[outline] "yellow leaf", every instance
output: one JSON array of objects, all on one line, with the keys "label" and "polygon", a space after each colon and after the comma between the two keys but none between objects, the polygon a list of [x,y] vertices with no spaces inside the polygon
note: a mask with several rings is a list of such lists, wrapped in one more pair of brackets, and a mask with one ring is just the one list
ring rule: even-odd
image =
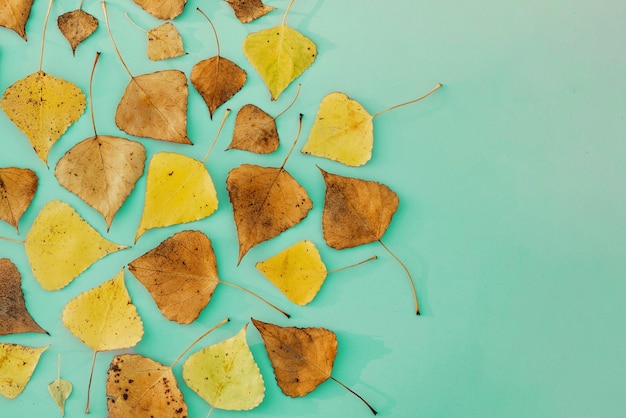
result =
[{"label": "yellow leaf", "polygon": [[49,346],[38,348],[33,348],[14,344],[0,343],[0,394],[10,399],[17,397],[25,388],[33,373],[39,361],[41,355]]},{"label": "yellow leaf", "polygon": [[16,82],[7,88],[1,100],[2,109],[16,126],[29,138],[32,145],[39,158],[46,163],[50,148],[83,113],[86,106],[86,98],[84,94],[77,86],[70,82],[39,71],[28,76]]},{"label": "yellow leaf", "polygon": [[302,306],[310,302],[317,294],[327,275],[327,270],[316,247],[311,241],[303,240],[268,259],[256,264],[256,268],[282,292],[291,301]]},{"label": "yellow leaf", "polygon": [[313,64],[317,54],[316,44],[296,30],[286,25],[284,18],[282,24],[275,27],[250,34],[244,39],[243,46],[244,54],[260,75],[270,91],[273,100],[277,99],[287,86]]},{"label": "yellow leaf", "polygon": [[324,97],[319,107],[317,115],[309,134],[309,138],[302,149],[303,153],[325,158],[340,162],[349,166],[361,166],[371,159],[373,144],[373,117],[361,104],[342,93],[334,92]]},{"label": "yellow leaf", "polygon": [[58,378],[49,384],[48,387],[49,392],[55,403],[58,407],[61,413],[61,416],[64,417],[65,411],[65,403],[71,394],[73,387],[70,381]]},{"label": "yellow leaf", "polygon": [[64,287],[96,261],[110,253],[117,251],[126,247],[109,241],[105,239],[85,221],[81,218],[75,210],[65,202],[57,200],[48,203],[43,207],[25,239],[25,248],[34,276],[45,290],[57,290]]},{"label": "yellow leaf", "polygon": [[217,194],[212,180],[206,168],[202,162],[177,153],[162,152],[154,155],[148,169],[145,204],[143,214],[136,235],[135,241],[146,231],[153,228],[161,227],[199,220],[212,214],[218,207]]},{"label": "yellow leaf", "polygon": [[260,404],[264,398],[265,388],[262,376],[246,341],[246,325],[237,335],[214,345],[206,347],[191,355],[183,365],[183,378],[189,387],[193,390],[214,408],[229,410],[251,410]]},{"label": "yellow leaf", "polygon": [[65,307],[62,314],[62,322],[70,331],[74,335],[95,351],[105,351],[133,347],[140,341],[143,335],[143,325],[136,309],[131,300],[124,284],[123,269],[116,277],[98,286],[79,295],[70,301]]},{"label": "yellow leaf", "polygon": [[174,25],[170,22],[166,22],[152,29],[147,32],[148,42],[147,50],[148,58],[154,61],[168,59],[177,57],[187,54],[184,50],[182,38]]}]

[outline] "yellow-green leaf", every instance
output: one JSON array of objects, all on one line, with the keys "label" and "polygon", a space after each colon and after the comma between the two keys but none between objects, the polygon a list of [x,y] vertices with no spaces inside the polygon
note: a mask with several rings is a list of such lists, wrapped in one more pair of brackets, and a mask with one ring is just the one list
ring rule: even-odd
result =
[{"label": "yellow-green leaf", "polygon": [[246,325],[242,330],[235,336],[216,344],[197,351],[188,358],[183,365],[183,378],[189,387],[193,390],[214,408],[229,410],[251,410],[260,404],[264,398],[265,388],[262,376],[246,341]]},{"label": "yellow-green leaf", "polygon": [[49,346],[34,348],[14,344],[0,343],[0,395],[10,399],[17,397],[24,390],[32,375],[39,361],[41,355]]},{"label": "yellow-green leaf", "polygon": [[212,214],[218,208],[218,201],[216,191],[212,180],[206,168],[202,162],[180,154],[167,152],[163,152],[154,155],[148,168],[145,204],[143,214],[136,235],[135,241],[146,231],[153,228],[161,227],[194,221],[204,218]]},{"label": "yellow-green leaf", "polygon": [[64,417],[65,411],[65,403],[71,394],[73,387],[70,381],[58,378],[49,384],[48,387],[49,392],[55,403],[58,407],[61,413],[61,416]]},{"label": "yellow-green leaf", "polygon": [[34,276],[45,290],[57,290],[64,287],[92,264],[106,255],[126,247],[111,242],[105,239],[85,221],[77,213],[71,206],[64,202],[56,200],[46,204],[41,210],[25,240],[25,248]]},{"label": "yellow-green leaf", "polygon": [[75,84],[39,71],[19,80],[7,88],[1,100],[2,109],[16,126],[28,137],[39,158],[46,163],[50,148],[83,113],[86,105],[86,96]]}]

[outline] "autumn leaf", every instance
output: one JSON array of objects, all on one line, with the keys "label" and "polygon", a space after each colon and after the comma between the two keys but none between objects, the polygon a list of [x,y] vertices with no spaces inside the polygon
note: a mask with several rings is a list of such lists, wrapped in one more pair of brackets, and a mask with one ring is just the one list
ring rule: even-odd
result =
[{"label": "autumn leaf", "polygon": [[358,394],[333,377],[331,373],[337,353],[337,339],[335,333],[324,328],[313,328],[283,327],[253,319],[251,320],[260,333],[263,340],[274,371],[276,380],[283,393],[291,397],[299,397],[304,396],[312,391],[325,381],[330,379],[336,382],[356,396],[376,415],[376,411]]},{"label": "autumn leaf", "polygon": [[27,40],[25,26],[29,17],[32,6],[34,0],[0,0],[0,25],[14,31],[25,40]]},{"label": "autumn leaf", "polygon": [[24,390],[30,379],[39,361],[41,355],[49,346],[37,348],[33,348],[16,344],[0,343],[0,395],[10,399],[16,398]]},{"label": "autumn leaf", "polygon": [[317,55],[317,51],[315,43],[294,29],[286,25],[285,21],[288,13],[293,4],[294,0],[292,0],[285,13],[282,23],[278,26],[250,34],[244,39],[243,46],[244,53],[266,84],[271,94],[272,100],[276,100],[288,85],[312,65]]},{"label": "autumn leaf", "polygon": [[151,29],[147,33],[148,41],[147,52],[148,58],[154,61],[168,59],[178,57],[186,54],[181,36],[175,26],[170,21]]},{"label": "autumn leaf", "polygon": [[24,241],[26,253],[30,263],[34,276],[45,290],[57,290],[64,287],[92,264],[108,254],[125,248],[125,246],[115,244],[105,239],[79,216],[77,212],[68,204],[58,200],[54,200],[46,204],[40,211]]},{"label": "autumn leaf", "polygon": [[220,48],[215,27],[210,19],[199,8],[197,9],[207,20],[213,29],[215,35],[217,46],[217,55],[199,62],[193,67],[190,76],[190,81],[202,97],[207,105],[211,117],[218,107],[227,101],[242,88],[246,81],[247,76],[245,71],[236,64],[220,55]]},{"label": "autumn leaf", "polygon": [[0,263],[0,335],[31,332],[42,333],[48,333],[36,323],[28,311],[25,302],[24,294],[21,285],[21,276],[15,265],[8,258],[1,258]]},{"label": "autumn leaf", "polygon": [[274,10],[276,8],[263,4],[262,0],[226,0],[227,2],[232,8],[237,18],[243,23],[248,23]]},{"label": "autumn leaf", "polygon": [[81,43],[95,32],[98,27],[98,20],[92,15],[80,9],[78,9],[73,11],[67,12],[59,16],[57,20],[57,26],[63,35],[69,42],[74,56],[77,46]]},{"label": "autumn leaf", "polygon": [[115,122],[120,129],[131,135],[184,144],[192,144],[187,135],[187,109],[188,97],[187,78],[181,70],[164,70],[138,76],[134,76],[127,67],[115,43],[109,24],[105,3],[102,3],[106,26],[115,50],[123,66],[131,79],[116,109]]},{"label": "autumn leaf", "polygon": [[38,185],[38,178],[33,170],[14,167],[0,168],[0,218],[14,227],[19,233],[18,223],[24,213],[32,201],[36,192]]},{"label": "autumn leaf", "polygon": [[60,353],[58,359],[58,374],[56,379],[48,385],[48,390],[52,398],[59,409],[62,417],[64,417],[65,413],[65,404],[67,400],[70,396],[72,392],[73,386],[70,382],[66,380],[61,378],[60,373]]},{"label": "autumn leaf", "polygon": [[375,118],[384,113],[402,106],[417,102],[427,97],[443,85],[437,84],[432,90],[417,99],[397,105],[391,107],[372,115],[358,102],[339,92],[333,92],[324,97],[320,104],[316,118],[310,131],[308,139],[301,151],[303,153],[325,158],[343,163],[349,166],[361,166],[371,159],[374,140],[373,122]]},{"label": "autumn leaf", "polygon": [[262,376],[246,341],[246,325],[238,334],[219,343],[204,348],[191,355],[183,364],[183,379],[189,387],[214,408],[229,410],[250,410],[256,407],[263,401],[265,388]]},{"label": "autumn leaf", "polygon": [[173,19],[182,13],[186,4],[186,0],[132,0],[137,4],[143,8],[147,12],[159,19],[166,20]]}]

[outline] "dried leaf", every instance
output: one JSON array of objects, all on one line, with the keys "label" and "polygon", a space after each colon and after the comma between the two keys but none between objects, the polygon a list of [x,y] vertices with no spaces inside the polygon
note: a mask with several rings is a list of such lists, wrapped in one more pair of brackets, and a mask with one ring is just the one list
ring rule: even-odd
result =
[{"label": "dried leaf", "polygon": [[187,85],[187,79],[184,73],[178,70],[166,70],[132,77],[117,108],[115,119],[116,125],[122,130],[131,135],[156,139],[177,143],[191,144],[186,132],[188,92]]},{"label": "dried leaf", "polygon": [[295,244],[264,261],[256,263],[256,268],[290,300],[295,303],[302,306],[308,304],[315,297],[322,285],[327,275],[327,270],[316,247],[311,241],[303,240]]},{"label": "dried leaf", "polygon": [[237,115],[231,143],[227,149],[238,149],[263,154],[270,153],[276,151],[279,145],[279,138],[276,126],[275,118],[253,104],[247,104],[240,109]]},{"label": "dried leaf", "polygon": [[27,40],[25,26],[30,15],[32,5],[34,0],[0,0],[0,25],[14,31],[25,40]]},{"label": "dried leaf", "polygon": [[73,387],[70,382],[59,377],[48,385],[48,389],[51,396],[61,412],[61,416],[64,417],[65,411],[65,404],[67,400],[71,394]]},{"label": "dried leaf", "polygon": [[80,9],[61,14],[57,20],[57,24],[60,31],[70,44],[73,54],[75,54],[76,47],[95,32],[98,27],[98,20],[92,15]]},{"label": "dried leaf", "polygon": [[178,57],[186,54],[181,36],[175,26],[171,22],[167,22],[148,31],[147,36],[148,37],[147,52],[148,58],[154,61],[168,59]]},{"label": "dried leaf", "polygon": [[182,13],[186,3],[186,0],[132,0],[137,4],[143,8],[146,11],[159,19],[166,20],[173,19]]},{"label": "dried leaf", "polygon": [[81,294],[69,301],[63,310],[62,317],[63,324],[74,335],[94,351],[106,351],[133,347],[140,341],[143,335],[143,325],[135,307],[132,302],[124,284],[123,269],[116,277],[100,285]]},{"label": "dried leaf", "polygon": [[125,246],[115,244],[105,239],[78,215],[72,207],[62,201],[56,200],[48,203],[42,208],[25,239],[25,248],[34,276],[45,290],[57,290],[64,287],[92,264],[109,253],[125,248]]},{"label": "dried leaf", "polygon": [[16,266],[8,258],[1,258],[0,263],[0,335],[31,332],[44,333],[48,333],[36,323],[26,308],[24,296],[21,285],[21,276]]},{"label": "dried leaf", "polygon": [[55,175],[61,185],[78,196],[104,216],[109,229],[113,218],[135,186],[136,182],[143,173],[145,160],[145,149],[142,144],[119,137],[107,136],[96,136],[82,141],[67,152],[59,161],[55,170]]},{"label": "dried leaf", "polygon": [[373,133],[373,117],[361,104],[342,93],[334,92],[324,97],[320,105],[314,122],[311,128],[308,139],[302,149],[303,153],[325,158],[340,162],[349,166],[361,166],[371,159],[374,138]]},{"label": "dried leaf", "polygon": [[247,23],[264,15],[275,9],[276,8],[263,4],[262,0],[226,0],[233,9],[236,16],[242,23]]},{"label": "dried leaf", "polygon": [[230,171],[226,181],[230,200],[233,206],[234,216],[239,242],[239,262],[252,247],[276,236],[297,224],[304,219],[312,207],[312,203],[305,189],[283,168],[272,168],[245,164]]},{"label": "dried leaf", "polygon": [[10,399],[16,398],[24,390],[30,379],[39,361],[41,355],[49,346],[37,348],[33,348],[15,344],[0,343],[0,395]]},{"label": "dried leaf", "polygon": [[244,53],[266,84],[271,94],[272,100],[276,100],[292,81],[302,74],[306,69],[312,65],[317,55],[317,51],[315,43],[294,29],[286,25],[284,18],[281,25],[250,34],[244,39],[243,46]]},{"label": "dried leaf", "polygon": [[83,113],[86,105],[86,97],[80,89],[72,83],[40,71],[28,76],[16,82],[5,90],[1,100],[2,109],[16,126],[28,137],[39,158],[46,163],[50,148]]},{"label": "dried leaf", "polygon": [[129,264],[129,269],[142,284],[147,288],[164,316],[170,320],[183,324],[188,324],[194,321],[208,304],[215,289],[219,282],[216,259],[211,242],[205,234],[199,231],[182,231],[167,239],[154,249],[136,259]]},{"label": "dried leaf", "polygon": [[186,404],[171,368],[163,365],[149,358],[136,354],[125,354],[114,357],[108,370],[106,384],[107,406],[109,418],[147,417],[151,416],[158,417],[186,417],[188,413]]},{"label": "dried leaf", "polygon": [[146,231],[150,229],[199,220],[212,214],[218,207],[217,194],[211,178],[206,168],[202,162],[180,154],[165,152],[154,154],[148,168],[145,204],[143,214],[136,235],[135,241]]},{"label": "dried leaf", "polygon": [[253,324],[259,331],[264,341],[275,374],[276,380],[283,393],[292,397],[304,396],[315,389],[319,385],[331,377],[331,373],[337,352],[337,341],[336,336],[333,332],[323,328],[310,328],[282,327],[252,319]]},{"label": "dried leaf", "polygon": [[242,330],[233,337],[195,352],[183,363],[183,378],[187,385],[214,408],[229,410],[251,410],[257,406],[263,401],[265,390],[263,379],[258,366],[255,362],[246,340],[246,325]]},{"label": "dried leaf", "polygon": [[386,186],[376,182],[341,176],[321,170],[326,184],[326,194],[322,222],[324,239],[329,246],[336,249],[348,248],[380,240],[390,223],[393,215],[396,211],[399,203],[398,195]]},{"label": "dried leaf", "polygon": [[203,98],[209,110],[211,117],[218,107],[227,101],[242,88],[245,83],[247,77],[246,72],[233,62],[219,55],[199,62],[192,69],[190,76],[190,81]]},{"label": "dried leaf", "polygon": [[38,185],[38,178],[33,170],[13,167],[8,168],[0,168],[0,219],[7,222],[18,230],[18,222],[32,201],[36,192]]}]

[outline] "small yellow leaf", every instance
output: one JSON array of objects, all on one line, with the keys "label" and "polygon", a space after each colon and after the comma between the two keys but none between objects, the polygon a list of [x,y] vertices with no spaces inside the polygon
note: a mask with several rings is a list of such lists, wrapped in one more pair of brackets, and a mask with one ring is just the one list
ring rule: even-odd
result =
[{"label": "small yellow leaf", "polygon": [[318,156],[340,162],[349,166],[361,166],[371,159],[373,144],[373,117],[361,104],[342,93],[335,92],[325,96],[320,105],[308,139],[302,149],[302,153]]},{"label": "small yellow leaf", "polygon": [[311,241],[303,240],[268,259],[256,264],[256,268],[282,292],[291,301],[302,306],[310,302],[317,294],[327,275],[327,270],[316,247]]},{"label": "small yellow leaf", "polygon": [[132,302],[124,284],[123,269],[116,277],[98,286],[79,295],[70,301],[65,307],[62,314],[62,322],[70,331],[74,335],[95,351],[105,351],[133,347],[140,341],[143,335],[143,325],[136,309]]},{"label": "small yellow leaf", "polygon": [[70,381],[59,378],[49,384],[48,387],[49,392],[55,403],[58,407],[61,413],[62,418],[65,412],[65,403],[71,394],[73,387]]},{"label": "small yellow leaf", "polygon": [[193,390],[214,408],[229,410],[251,410],[260,404],[264,398],[265,388],[262,376],[246,341],[246,325],[237,335],[214,345],[206,347],[191,355],[183,365],[183,378],[189,387]]},{"label": "small yellow leaf", "polygon": [[48,203],[43,207],[25,239],[25,248],[34,276],[45,290],[57,290],[64,287],[92,264],[106,255],[126,247],[111,242],[105,239],[101,235],[79,216],[69,204],[56,200]]},{"label": "small yellow leaf", "polygon": [[32,145],[39,158],[46,163],[50,148],[83,113],[86,106],[86,98],[84,94],[77,86],[70,82],[39,71],[19,80],[7,88],[1,100],[2,109],[16,126],[29,138]]},{"label": "small yellow leaf", "polygon": [[25,388],[32,375],[39,361],[41,355],[49,346],[34,348],[14,344],[0,343],[0,395],[10,399],[17,397]]},{"label": "small yellow leaf", "polygon": [[142,217],[136,235],[135,241],[146,231],[153,228],[161,227],[199,220],[212,214],[218,208],[218,201],[216,191],[212,180],[206,168],[202,162],[180,154],[167,152],[163,152],[154,155],[148,168],[145,205]]}]

